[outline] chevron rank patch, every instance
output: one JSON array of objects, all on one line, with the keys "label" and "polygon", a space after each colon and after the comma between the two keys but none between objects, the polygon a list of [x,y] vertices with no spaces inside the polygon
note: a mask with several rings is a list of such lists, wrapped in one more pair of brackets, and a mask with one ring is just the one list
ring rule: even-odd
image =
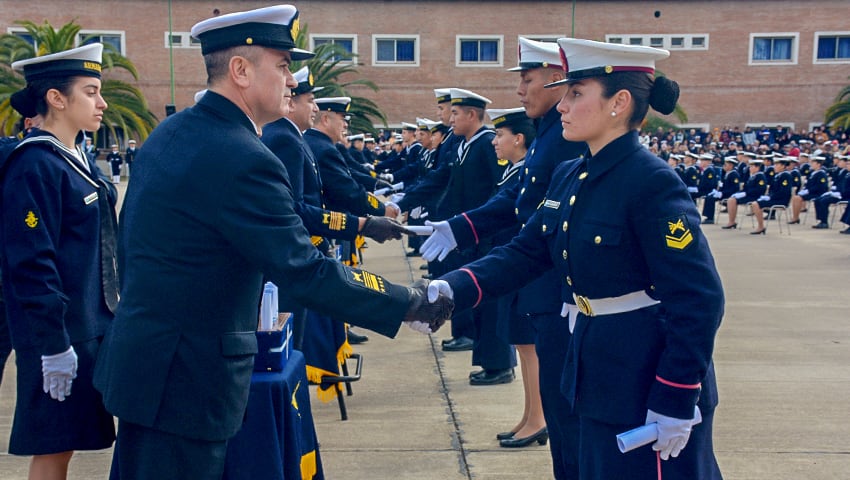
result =
[{"label": "chevron rank patch", "polygon": [[680,251],[686,249],[693,241],[693,236],[687,218],[684,213],[667,219],[663,222],[665,227],[664,234],[666,246],[671,249]]},{"label": "chevron rank patch", "polygon": [[371,207],[377,209],[380,203],[378,199],[372,194],[367,192],[367,200]]},{"label": "chevron rank patch", "polygon": [[349,280],[353,283],[381,293],[386,293],[386,288],[384,279],[382,277],[366,271],[357,269],[350,269],[350,276]]}]

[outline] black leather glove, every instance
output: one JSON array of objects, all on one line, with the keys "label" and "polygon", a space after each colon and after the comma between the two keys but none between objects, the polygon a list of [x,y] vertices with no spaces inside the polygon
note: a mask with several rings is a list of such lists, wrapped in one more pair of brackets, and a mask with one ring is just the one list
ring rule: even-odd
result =
[{"label": "black leather glove", "polygon": [[422,332],[419,326],[426,325],[430,328],[431,333],[435,332],[451,317],[454,306],[454,301],[447,296],[440,294],[434,303],[428,302],[427,293],[429,281],[424,280],[418,280],[408,288],[409,294],[409,307],[404,319],[405,323],[415,330]]},{"label": "black leather glove", "polygon": [[382,243],[389,239],[400,239],[405,231],[404,226],[395,220],[388,217],[382,217],[368,216],[362,228],[359,233],[376,241]]}]

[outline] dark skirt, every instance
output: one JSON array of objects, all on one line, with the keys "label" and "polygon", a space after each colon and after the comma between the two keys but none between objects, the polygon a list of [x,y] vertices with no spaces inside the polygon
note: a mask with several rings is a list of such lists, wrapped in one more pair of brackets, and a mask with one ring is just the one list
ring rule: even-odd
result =
[{"label": "dark skirt", "polygon": [[100,393],[95,390],[92,384],[94,363],[100,343],[100,338],[73,344],[78,360],[77,378],[73,380],[71,394],[62,402],[52,399],[49,394],[44,393],[40,354],[34,349],[16,350],[17,380],[17,401],[9,444],[9,453],[19,455],[42,455],[77,450],[96,450],[110,448],[115,438],[114,419],[105,409]]},{"label": "dark skirt", "polygon": [[531,317],[522,316],[517,312],[516,303],[516,294],[512,293],[498,298],[497,301],[498,314],[496,327],[497,335],[511,345],[525,345],[534,344],[536,335]]}]

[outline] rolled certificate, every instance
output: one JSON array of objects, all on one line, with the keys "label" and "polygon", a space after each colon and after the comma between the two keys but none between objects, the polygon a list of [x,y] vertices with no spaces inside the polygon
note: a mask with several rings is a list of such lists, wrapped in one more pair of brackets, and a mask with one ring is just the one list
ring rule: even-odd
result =
[{"label": "rolled certificate", "polygon": [[[656,423],[650,423],[620,434],[616,436],[618,447],[622,454],[630,451],[656,441],[658,436]],[[700,410],[695,405],[694,417],[692,421],[692,426],[701,423],[702,419]]]},{"label": "rolled certificate", "polygon": [[404,226],[406,233],[413,235],[426,236],[431,235],[434,230],[432,226]]},{"label": "rolled certificate", "polygon": [[399,191],[404,189],[404,182],[402,181],[391,186],[394,191]]},{"label": "rolled certificate", "polygon": [[373,194],[376,195],[384,195],[389,192],[393,190],[392,189],[391,187],[386,187],[382,188],[374,190]]}]

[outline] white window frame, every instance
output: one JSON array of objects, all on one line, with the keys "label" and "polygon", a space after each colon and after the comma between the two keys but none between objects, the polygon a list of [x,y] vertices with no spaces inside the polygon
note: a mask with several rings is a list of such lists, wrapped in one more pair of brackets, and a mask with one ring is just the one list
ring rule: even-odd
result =
[{"label": "white window frame", "polygon": [[837,59],[833,60],[825,59],[819,59],[817,56],[819,38],[823,36],[850,36],[850,31],[816,31],[814,34],[814,40],[812,50],[812,60],[813,64],[829,65],[844,64],[850,64],[850,58],[844,59]]},{"label": "white window frame", "polygon": [[795,124],[794,122],[745,122],[743,129],[752,128],[757,134],[756,130],[764,126],[770,129],[780,126],[785,127],[793,131],[796,131]]},{"label": "white window frame", "polygon": [[[25,28],[19,27],[7,27],[7,33],[10,34],[14,35],[19,34],[25,34],[30,35],[30,34]],[[33,44],[34,42],[33,48],[37,51],[38,47],[38,43],[36,39],[34,37],[33,40]]]},{"label": "white window frame", "polygon": [[[455,49],[456,53],[456,61],[455,66],[464,68],[473,67],[481,68],[500,67],[504,67],[504,52],[505,48],[504,35],[456,35]],[[461,41],[480,41],[482,40],[490,41],[497,40],[499,49],[497,61],[493,62],[461,62]]]},{"label": "white window frame", "polygon": [[[706,135],[710,135],[711,132],[709,123],[683,123],[677,125],[676,128],[683,130],[695,129],[699,131],[701,130],[707,132]],[[708,145],[705,142],[704,145]]]},{"label": "white window frame", "polygon": [[181,48],[200,49],[201,45],[199,41],[197,42],[192,42],[191,36],[190,32],[181,32],[175,31],[171,32],[165,31],[164,34],[164,47],[168,48],[172,46],[169,42],[169,36],[181,36],[181,43],[173,43],[173,48]]},{"label": "white window frame", "polygon": [[[419,67],[421,59],[420,56],[420,50],[421,44],[420,35],[416,34],[372,34],[372,66],[377,67]],[[378,40],[414,40],[414,62],[399,62],[395,61],[391,62],[377,61],[377,44]]]},{"label": "white window frame", "polygon": [[122,30],[110,30],[88,29],[78,31],[75,37],[75,46],[80,46],[82,38],[92,35],[99,35],[120,36],[120,54],[126,58],[128,55],[126,44],[126,33]]},{"label": "white window frame", "polygon": [[[618,44],[627,45],[631,45],[631,39],[640,39],[643,46],[651,46],[651,38],[662,38],[662,45],[655,48],[661,48],[678,51],[705,51],[709,50],[710,40],[710,35],[707,33],[693,33],[651,34],[638,34],[619,33],[615,34],[605,34],[605,41],[609,43],[615,38],[621,40]],[[683,43],[682,47],[672,46],[672,38],[683,38]],[[693,46],[693,38],[704,38],[704,46]]]},{"label": "white window frame", "polygon": [[558,38],[564,38],[568,36],[564,34],[529,34],[525,35],[517,35],[517,42],[519,42],[519,38],[524,38],[536,41],[540,41],[550,43],[557,43]]},{"label": "white window frame", "polygon": [[309,47],[312,52],[316,49],[315,38],[334,40],[339,39],[352,41],[352,54],[353,56],[351,60],[341,60],[339,64],[351,64],[355,63],[355,58],[358,54],[358,34],[309,34]]},{"label": "white window frame", "polygon": [[[750,33],[749,39],[748,58],[748,66],[778,66],[797,65],[799,56],[799,32],[761,32],[757,33]],[[791,59],[779,61],[775,60],[753,60],[754,39],[769,38],[785,38],[792,37],[792,44]]]}]

